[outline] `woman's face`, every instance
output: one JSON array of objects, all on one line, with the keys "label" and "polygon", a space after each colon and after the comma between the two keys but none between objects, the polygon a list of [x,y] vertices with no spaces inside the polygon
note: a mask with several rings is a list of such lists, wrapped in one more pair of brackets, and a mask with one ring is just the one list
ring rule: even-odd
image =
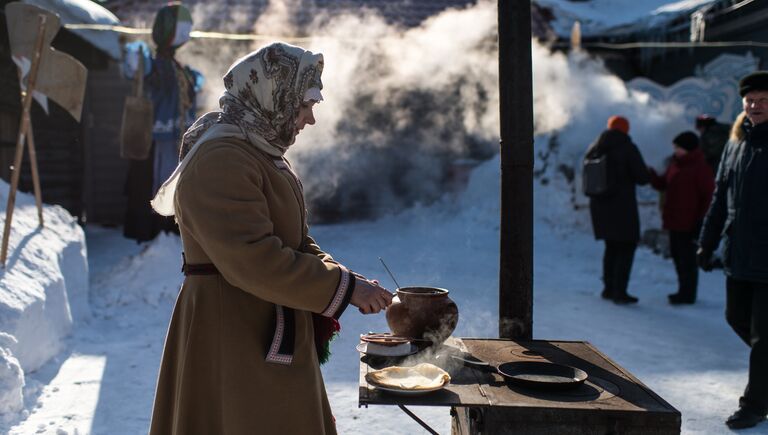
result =
[{"label": "woman's face", "polygon": [[307,101],[301,103],[298,114],[296,118],[295,132],[297,136],[303,128],[307,125],[315,125],[315,120],[313,112],[313,106],[317,103],[314,101]]}]

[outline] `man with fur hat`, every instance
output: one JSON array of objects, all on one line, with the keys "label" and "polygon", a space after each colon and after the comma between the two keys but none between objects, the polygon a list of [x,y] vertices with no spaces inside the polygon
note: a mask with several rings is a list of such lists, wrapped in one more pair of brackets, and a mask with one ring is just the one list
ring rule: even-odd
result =
[{"label": "man with fur hat", "polygon": [[646,166],[638,149],[629,136],[629,120],[620,116],[612,116],[607,123],[607,128],[589,148],[586,155],[587,160],[606,155],[608,188],[606,193],[590,197],[590,209],[595,239],[606,241],[603,262],[603,276],[604,288],[601,296],[618,304],[630,304],[639,302],[637,298],[627,293],[627,289],[635,252],[640,236],[638,207],[636,196],[636,185],[649,183],[649,176]]},{"label": "man with fur hat", "polygon": [[744,110],[737,118],[732,128],[731,137],[723,153],[716,179],[716,189],[701,232],[697,261],[703,270],[711,270],[711,257],[722,236],[724,245],[723,254],[724,270],[726,274],[726,319],[735,332],[751,348],[747,388],[740,399],[739,409],[725,421],[729,428],[738,429],[752,427],[765,420],[768,409],[768,71],[758,71],[743,78],[739,84]]},{"label": "man with fur hat", "polygon": [[676,136],[672,142],[674,153],[664,174],[659,176],[653,168],[649,168],[652,187],[665,193],[662,211],[663,228],[669,232],[671,252],[678,278],[678,289],[676,293],[668,295],[669,301],[673,305],[694,303],[696,299],[698,279],[696,256],[697,245],[696,240],[702,220],[709,206],[714,188],[714,176],[705,159],[705,155],[699,144],[699,139],[695,133],[687,131]]}]

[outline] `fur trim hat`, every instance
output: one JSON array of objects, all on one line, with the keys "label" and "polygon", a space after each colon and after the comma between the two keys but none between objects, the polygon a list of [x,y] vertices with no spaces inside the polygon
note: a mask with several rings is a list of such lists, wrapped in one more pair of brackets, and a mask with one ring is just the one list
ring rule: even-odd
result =
[{"label": "fur trim hat", "polygon": [[739,83],[739,92],[741,97],[743,97],[748,93],[755,90],[768,91],[768,71],[756,71],[742,78]]}]

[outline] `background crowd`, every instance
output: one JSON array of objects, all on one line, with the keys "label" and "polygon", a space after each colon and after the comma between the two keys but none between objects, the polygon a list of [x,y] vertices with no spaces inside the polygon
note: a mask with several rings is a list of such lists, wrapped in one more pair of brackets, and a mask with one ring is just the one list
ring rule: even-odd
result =
[{"label": "background crowd", "polygon": [[[765,200],[768,187],[768,71],[758,71],[743,78],[738,85],[744,109],[730,128],[707,115],[698,116],[695,125],[699,134],[687,130],[671,139],[672,152],[661,174],[646,165],[639,149],[629,136],[630,121],[620,115],[609,118],[606,129],[588,149],[585,158],[584,191],[590,198],[590,208],[595,238],[605,242],[602,297],[618,304],[633,304],[640,300],[627,291],[634,255],[640,236],[636,186],[649,183],[660,192],[660,205],[663,227],[669,233],[671,253],[678,279],[678,289],[667,297],[672,305],[696,303],[698,268],[709,271],[713,268],[713,256],[722,242],[722,263],[726,278],[726,320],[739,337],[751,348],[749,379],[737,411],[725,421],[732,430],[751,427],[765,420],[768,408],[768,322],[765,315],[768,311],[768,204]],[[595,172],[596,162],[601,162],[604,173]]]}]

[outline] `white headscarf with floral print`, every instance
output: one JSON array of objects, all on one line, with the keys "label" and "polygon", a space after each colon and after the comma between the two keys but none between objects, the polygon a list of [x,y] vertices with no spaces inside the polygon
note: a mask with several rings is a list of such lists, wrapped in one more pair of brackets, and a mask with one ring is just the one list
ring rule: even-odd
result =
[{"label": "white headscarf with floral print", "polygon": [[298,47],[278,42],[262,48],[236,61],[224,77],[225,90],[219,101],[221,110],[205,114],[188,129],[183,138],[180,153],[181,161],[172,175],[164,182],[151,204],[155,211],[164,216],[174,216],[174,197],[178,178],[201,144],[208,141],[228,137],[233,137],[245,140],[264,152],[277,157],[282,156],[295,141],[296,133],[295,125],[300,105],[304,101],[321,101],[323,57]]}]

